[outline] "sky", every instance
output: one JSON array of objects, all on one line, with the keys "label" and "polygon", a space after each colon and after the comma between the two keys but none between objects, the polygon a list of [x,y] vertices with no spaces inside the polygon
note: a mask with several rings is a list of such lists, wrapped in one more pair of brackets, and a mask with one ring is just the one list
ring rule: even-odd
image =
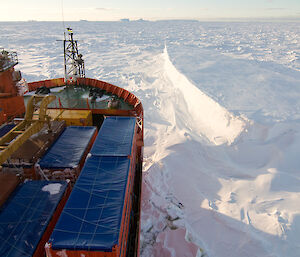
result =
[{"label": "sky", "polygon": [[46,21],[75,21],[79,20],[102,21],[111,21],[126,18],[133,20],[136,19],[157,20],[164,19],[197,19],[201,20],[220,19],[230,19],[241,18],[245,19],[268,18],[300,19],[300,0],[147,0],[112,0],[108,1],[100,0],[32,0],[20,0],[6,1],[2,0],[0,21],[25,21],[29,20]]}]

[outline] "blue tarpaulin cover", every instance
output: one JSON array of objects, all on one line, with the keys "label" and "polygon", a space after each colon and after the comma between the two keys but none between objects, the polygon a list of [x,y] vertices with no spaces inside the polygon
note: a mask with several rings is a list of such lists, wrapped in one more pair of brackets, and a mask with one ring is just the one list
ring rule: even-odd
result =
[{"label": "blue tarpaulin cover", "polygon": [[89,144],[91,139],[96,131],[96,127],[92,127],[88,126],[85,127],[81,126],[68,126],[62,134],[46,153],[39,163],[41,168],[75,168],[80,162]]},{"label": "blue tarpaulin cover", "polygon": [[111,251],[113,246],[118,244],[125,195],[130,166],[130,160],[126,157],[105,157],[91,156],[86,162],[58,221],[49,241],[52,245],[52,249],[87,250]]},{"label": "blue tarpaulin cover", "polygon": [[17,125],[13,124],[7,124],[3,126],[1,126],[0,131],[0,138],[6,134]]},{"label": "blue tarpaulin cover", "polygon": [[107,117],[104,121],[99,132],[99,133],[91,150],[91,155],[104,156],[127,156],[131,154],[132,143],[135,130],[134,131],[136,119],[135,117]]},{"label": "blue tarpaulin cover", "polygon": [[67,187],[67,182],[29,181],[18,187],[8,200],[2,207],[0,211],[0,257],[23,257],[32,256],[51,218]]}]

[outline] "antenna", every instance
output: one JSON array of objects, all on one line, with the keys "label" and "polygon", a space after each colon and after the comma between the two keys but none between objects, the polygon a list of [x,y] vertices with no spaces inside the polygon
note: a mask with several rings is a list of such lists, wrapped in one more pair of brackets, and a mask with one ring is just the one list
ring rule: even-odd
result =
[{"label": "antenna", "polygon": [[84,61],[82,58],[82,54],[78,54],[78,49],[77,40],[73,40],[73,32],[71,28],[67,28],[67,37],[66,39],[66,34],[65,32],[64,47],[64,59],[65,77],[65,81],[66,83],[70,82],[74,82],[78,79],[76,78],[81,78],[85,77],[85,74]]},{"label": "antenna", "polygon": [[[64,9],[63,0],[61,0],[61,6],[62,14],[62,18],[63,32],[65,30],[65,26],[64,15]],[[64,33],[64,40],[65,38],[65,31]]]}]

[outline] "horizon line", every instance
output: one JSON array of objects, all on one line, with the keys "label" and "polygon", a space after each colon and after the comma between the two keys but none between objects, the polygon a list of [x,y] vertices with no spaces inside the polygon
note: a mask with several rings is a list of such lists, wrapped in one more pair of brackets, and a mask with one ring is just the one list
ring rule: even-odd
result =
[{"label": "horizon line", "polygon": [[[126,18],[126,17],[118,19],[112,20],[89,20],[85,19],[73,20],[64,21],[67,22],[128,22],[141,21],[148,22],[169,21],[198,21],[202,22],[209,21],[300,21],[300,16],[283,16],[281,17],[231,17],[209,18],[179,18],[175,17],[151,19],[135,18]],[[0,20],[0,22],[61,22],[61,20],[41,20],[32,19],[28,20]]]}]

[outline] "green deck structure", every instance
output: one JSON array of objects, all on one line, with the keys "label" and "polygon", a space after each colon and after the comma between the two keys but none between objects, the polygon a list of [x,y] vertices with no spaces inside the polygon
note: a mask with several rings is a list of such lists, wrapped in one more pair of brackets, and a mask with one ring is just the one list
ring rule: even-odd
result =
[{"label": "green deck structure", "polygon": [[[75,86],[70,85],[62,87],[51,88],[51,92],[56,96],[56,100],[50,104],[49,104],[48,108],[56,108],[89,109],[108,109],[107,104],[113,95],[110,93],[105,92],[101,98],[97,97],[96,101],[92,101],[91,97],[89,97],[90,87],[86,86]],[[119,109],[124,110],[132,110],[133,106],[130,105],[122,100],[124,99],[117,98],[121,104]],[[25,105],[26,107],[27,102],[32,94],[28,94],[24,96]]]}]

